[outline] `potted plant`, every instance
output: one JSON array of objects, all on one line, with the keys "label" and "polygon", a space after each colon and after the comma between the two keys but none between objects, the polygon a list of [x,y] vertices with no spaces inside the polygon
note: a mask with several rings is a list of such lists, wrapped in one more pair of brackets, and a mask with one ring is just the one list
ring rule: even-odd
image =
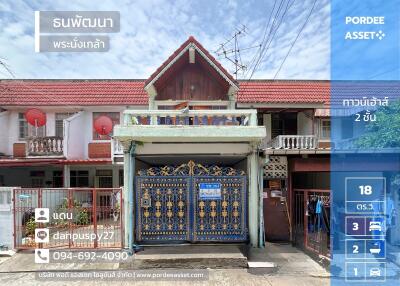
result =
[{"label": "potted plant", "polygon": [[37,225],[34,217],[32,217],[26,222],[25,227],[25,236],[26,237],[22,238],[22,243],[23,245],[34,246],[35,244],[34,236]]},{"label": "potted plant", "polygon": [[25,233],[26,237],[30,237],[33,238],[35,233],[35,230],[37,226],[36,222],[34,217],[31,217],[26,223],[25,229]]},{"label": "potted plant", "polygon": [[114,207],[113,212],[113,218],[114,222],[117,222],[119,218],[120,214],[120,206],[118,202],[117,202]]}]

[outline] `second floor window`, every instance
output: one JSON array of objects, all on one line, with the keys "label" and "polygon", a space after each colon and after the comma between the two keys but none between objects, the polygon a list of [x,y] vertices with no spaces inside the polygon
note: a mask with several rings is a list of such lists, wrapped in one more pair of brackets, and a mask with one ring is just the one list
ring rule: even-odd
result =
[{"label": "second floor window", "polygon": [[[101,116],[106,116],[110,118],[112,122],[113,126],[118,125],[120,121],[120,113],[118,112],[93,112],[93,122],[92,126],[94,124],[95,120]],[[93,126],[93,140],[110,140],[113,134],[113,131],[111,131],[111,133],[106,135],[102,135],[97,132]]]},{"label": "second floor window", "polygon": [[63,131],[63,120],[66,119],[72,115],[74,114],[72,113],[56,113],[55,118],[55,136],[58,137],[64,137]]},{"label": "second floor window", "polygon": [[26,121],[24,113],[19,113],[18,115],[19,129],[19,139],[25,139],[31,137],[44,137],[46,134],[46,129],[45,125],[40,127],[36,127],[31,125]]},{"label": "second floor window", "polygon": [[321,130],[320,135],[321,133],[321,138],[328,139],[330,138],[331,128],[331,121],[327,119],[322,119],[321,122]]}]

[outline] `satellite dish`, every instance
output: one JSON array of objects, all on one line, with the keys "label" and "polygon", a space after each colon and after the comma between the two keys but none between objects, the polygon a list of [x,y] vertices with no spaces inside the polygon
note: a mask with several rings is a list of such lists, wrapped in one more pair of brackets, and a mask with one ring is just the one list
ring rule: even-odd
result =
[{"label": "satellite dish", "polygon": [[111,132],[113,127],[113,123],[110,117],[102,115],[103,116],[98,117],[94,122],[94,128],[98,134],[103,135],[107,135]]},{"label": "satellite dish", "polygon": [[46,114],[42,111],[38,109],[33,108],[28,110],[25,113],[25,117],[28,123],[33,126],[38,127],[44,126],[46,123]]}]

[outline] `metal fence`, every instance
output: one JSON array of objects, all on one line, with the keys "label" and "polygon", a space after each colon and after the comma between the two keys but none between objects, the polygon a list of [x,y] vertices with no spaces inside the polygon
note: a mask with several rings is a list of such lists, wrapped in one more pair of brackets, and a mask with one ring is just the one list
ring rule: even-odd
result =
[{"label": "metal fence", "polygon": [[[295,189],[294,211],[293,238],[295,245],[306,249],[324,256],[330,257],[330,190],[307,190]],[[318,211],[316,206],[318,201],[320,201],[320,207]]]},{"label": "metal fence", "polygon": [[[118,188],[111,189],[97,188],[22,188],[13,190],[14,220],[14,243],[16,249],[39,248],[118,248],[122,247],[123,232],[122,209],[123,204],[122,189]],[[35,221],[35,208],[45,208],[49,209],[49,218],[48,222],[41,222]],[[35,229],[45,229],[48,234],[48,242],[38,243],[39,239],[35,235]],[[43,240],[43,232],[39,234]],[[46,212],[44,212],[42,217],[46,217]]]}]

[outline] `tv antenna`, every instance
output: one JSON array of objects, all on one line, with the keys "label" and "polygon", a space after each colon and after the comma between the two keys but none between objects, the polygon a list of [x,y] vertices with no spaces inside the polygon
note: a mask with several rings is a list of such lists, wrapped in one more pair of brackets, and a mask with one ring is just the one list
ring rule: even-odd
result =
[{"label": "tv antenna", "polygon": [[241,54],[243,51],[247,51],[256,48],[261,48],[261,44],[255,46],[251,46],[242,48],[240,48],[239,42],[239,38],[247,34],[247,28],[244,24],[240,29],[237,28],[233,36],[220,45],[218,49],[215,52],[218,57],[223,57],[234,65],[234,69],[233,73],[236,80],[239,72],[245,72],[248,66],[243,63]]}]

